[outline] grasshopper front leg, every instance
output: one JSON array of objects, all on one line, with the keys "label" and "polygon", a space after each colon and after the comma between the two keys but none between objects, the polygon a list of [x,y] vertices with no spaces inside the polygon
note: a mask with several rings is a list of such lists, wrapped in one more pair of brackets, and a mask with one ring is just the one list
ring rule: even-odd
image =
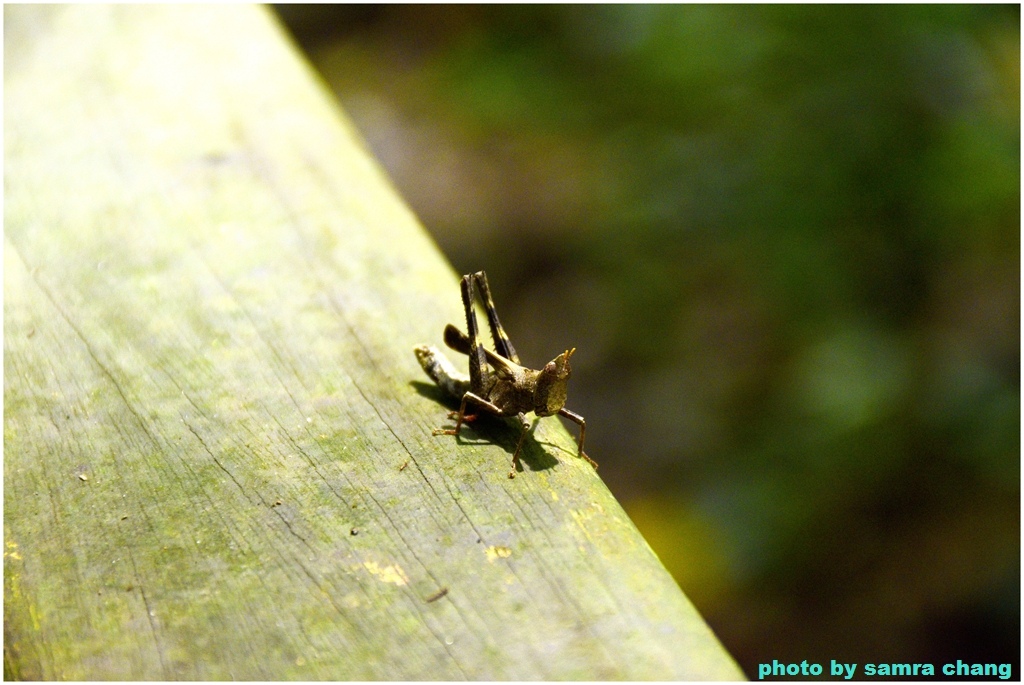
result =
[{"label": "grasshopper front leg", "polygon": [[586,460],[596,471],[599,465],[589,457],[584,451],[585,428],[586,424],[583,417],[563,407],[559,410],[558,414],[578,424],[580,428],[580,433],[578,441],[578,456]]},{"label": "grasshopper front leg", "polygon": [[514,479],[516,470],[521,467],[521,463],[519,456],[523,443],[530,429],[530,424],[524,413],[520,413],[516,416],[520,423],[522,429],[520,437],[513,455],[512,466],[512,470],[509,472],[508,479]]},{"label": "grasshopper front leg", "polygon": [[[459,412],[452,412],[451,418],[456,418],[456,426],[452,429],[437,428],[432,431],[432,435],[459,435],[462,425],[471,419],[466,413],[468,403],[472,402],[489,412],[501,416],[501,410],[494,404],[470,392],[466,392],[460,405]],[[512,469],[507,477],[514,480],[516,469],[520,467],[521,463],[519,456],[526,436],[531,428],[530,423],[524,414],[520,412],[517,416],[522,429],[512,460]]]},{"label": "grasshopper front leg", "polygon": [[466,392],[463,397],[459,411],[450,415],[450,418],[456,418],[456,425],[454,429],[447,429],[439,428],[433,430],[432,435],[459,435],[463,423],[474,420],[476,417],[471,415],[467,416],[466,412],[467,404],[471,401],[488,411],[495,414],[500,414],[500,409],[487,400],[480,397],[472,392]]}]

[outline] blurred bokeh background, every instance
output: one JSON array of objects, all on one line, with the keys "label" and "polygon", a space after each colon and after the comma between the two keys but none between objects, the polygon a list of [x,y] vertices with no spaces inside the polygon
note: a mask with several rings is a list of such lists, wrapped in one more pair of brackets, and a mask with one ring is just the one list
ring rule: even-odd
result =
[{"label": "blurred bokeh background", "polygon": [[1020,17],[1018,5],[986,6],[297,6],[276,8],[413,208],[460,273],[487,270],[501,316],[525,362],[539,364],[576,345],[569,406],[588,418],[588,451],[601,465],[601,475],[679,583],[749,675],[764,661],[930,662],[975,661],[1020,664]]}]

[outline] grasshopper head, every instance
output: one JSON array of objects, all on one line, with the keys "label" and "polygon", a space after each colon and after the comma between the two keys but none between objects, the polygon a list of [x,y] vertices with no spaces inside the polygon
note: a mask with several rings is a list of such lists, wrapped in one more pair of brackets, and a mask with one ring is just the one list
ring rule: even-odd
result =
[{"label": "grasshopper head", "polygon": [[567,386],[571,373],[569,359],[575,351],[575,347],[564,352],[545,365],[538,375],[534,395],[534,412],[539,416],[548,416],[556,414],[563,408],[567,395]]}]

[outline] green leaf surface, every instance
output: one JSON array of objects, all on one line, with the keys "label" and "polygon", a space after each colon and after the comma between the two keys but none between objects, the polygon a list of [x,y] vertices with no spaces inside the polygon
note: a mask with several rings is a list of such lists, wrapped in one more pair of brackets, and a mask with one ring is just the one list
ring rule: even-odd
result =
[{"label": "green leaf surface", "polygon": [[507,479],[516,426],[485,420],[459,438],[431,435],[450,408],[418,367],[411,348],[418,343],[439,344],[442,327],[461,316],[456,275],[368,155],[347,121],[264,9],[227,6],[5,6],[4,479],[4,675],[28,679],[733,679],[743,677],[590,466],[576,457],[573,437],[554,419],[543,420],[526,446],[519,478]]}]

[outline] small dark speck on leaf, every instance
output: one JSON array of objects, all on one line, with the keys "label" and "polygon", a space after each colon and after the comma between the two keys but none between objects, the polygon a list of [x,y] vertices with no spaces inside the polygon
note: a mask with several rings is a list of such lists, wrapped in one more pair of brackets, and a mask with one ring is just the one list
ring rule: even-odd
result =
[{"label": "small dark speck on leaf", "polygon": [[352,528],[350,531],[350,535],[355,536],[359,534],[359,530],[356,528]]},{"label": "small dark speck on leaf", "polygon": [[201,157],[202,163],[213,166],[218,166],[227,162],[229,158],[225,153],[219,152],[210,152],[205,154]]},{"label": "small dark speck on leaf", "polygon": [[283,503],[283,501],[279,499],[278,499],[271,505],[272,509],[274,507],[281,506]]},{"label": "small dark speck on leaf", "polygon": [[35,334],[37,329],[33,328],[28,331],[27,336],[28,338],[32,338]]},{"label": "small dark speck on leaf", "polygon": [[402,471],[408,466],[409,462],[407,459],[399,468],[398,470],[401,472]]},{"label": "small dark speck on leaf", "polygon": [[120,516],[120,520],[125,520],[129,517],[128,516],[127,514]]},{"label": "small dark speck on leaf", "polygon": [[448,594],[450,590],[446,587],[443,587],[438,591],[425,599],[425,603],[430,603],[438,600],[442,598]]},{"label": "small dark speck on leaf", "polygon": [[84,482],[89,480],[89,476],[85,473],[81,473],[77,475],[79,479]]}]

